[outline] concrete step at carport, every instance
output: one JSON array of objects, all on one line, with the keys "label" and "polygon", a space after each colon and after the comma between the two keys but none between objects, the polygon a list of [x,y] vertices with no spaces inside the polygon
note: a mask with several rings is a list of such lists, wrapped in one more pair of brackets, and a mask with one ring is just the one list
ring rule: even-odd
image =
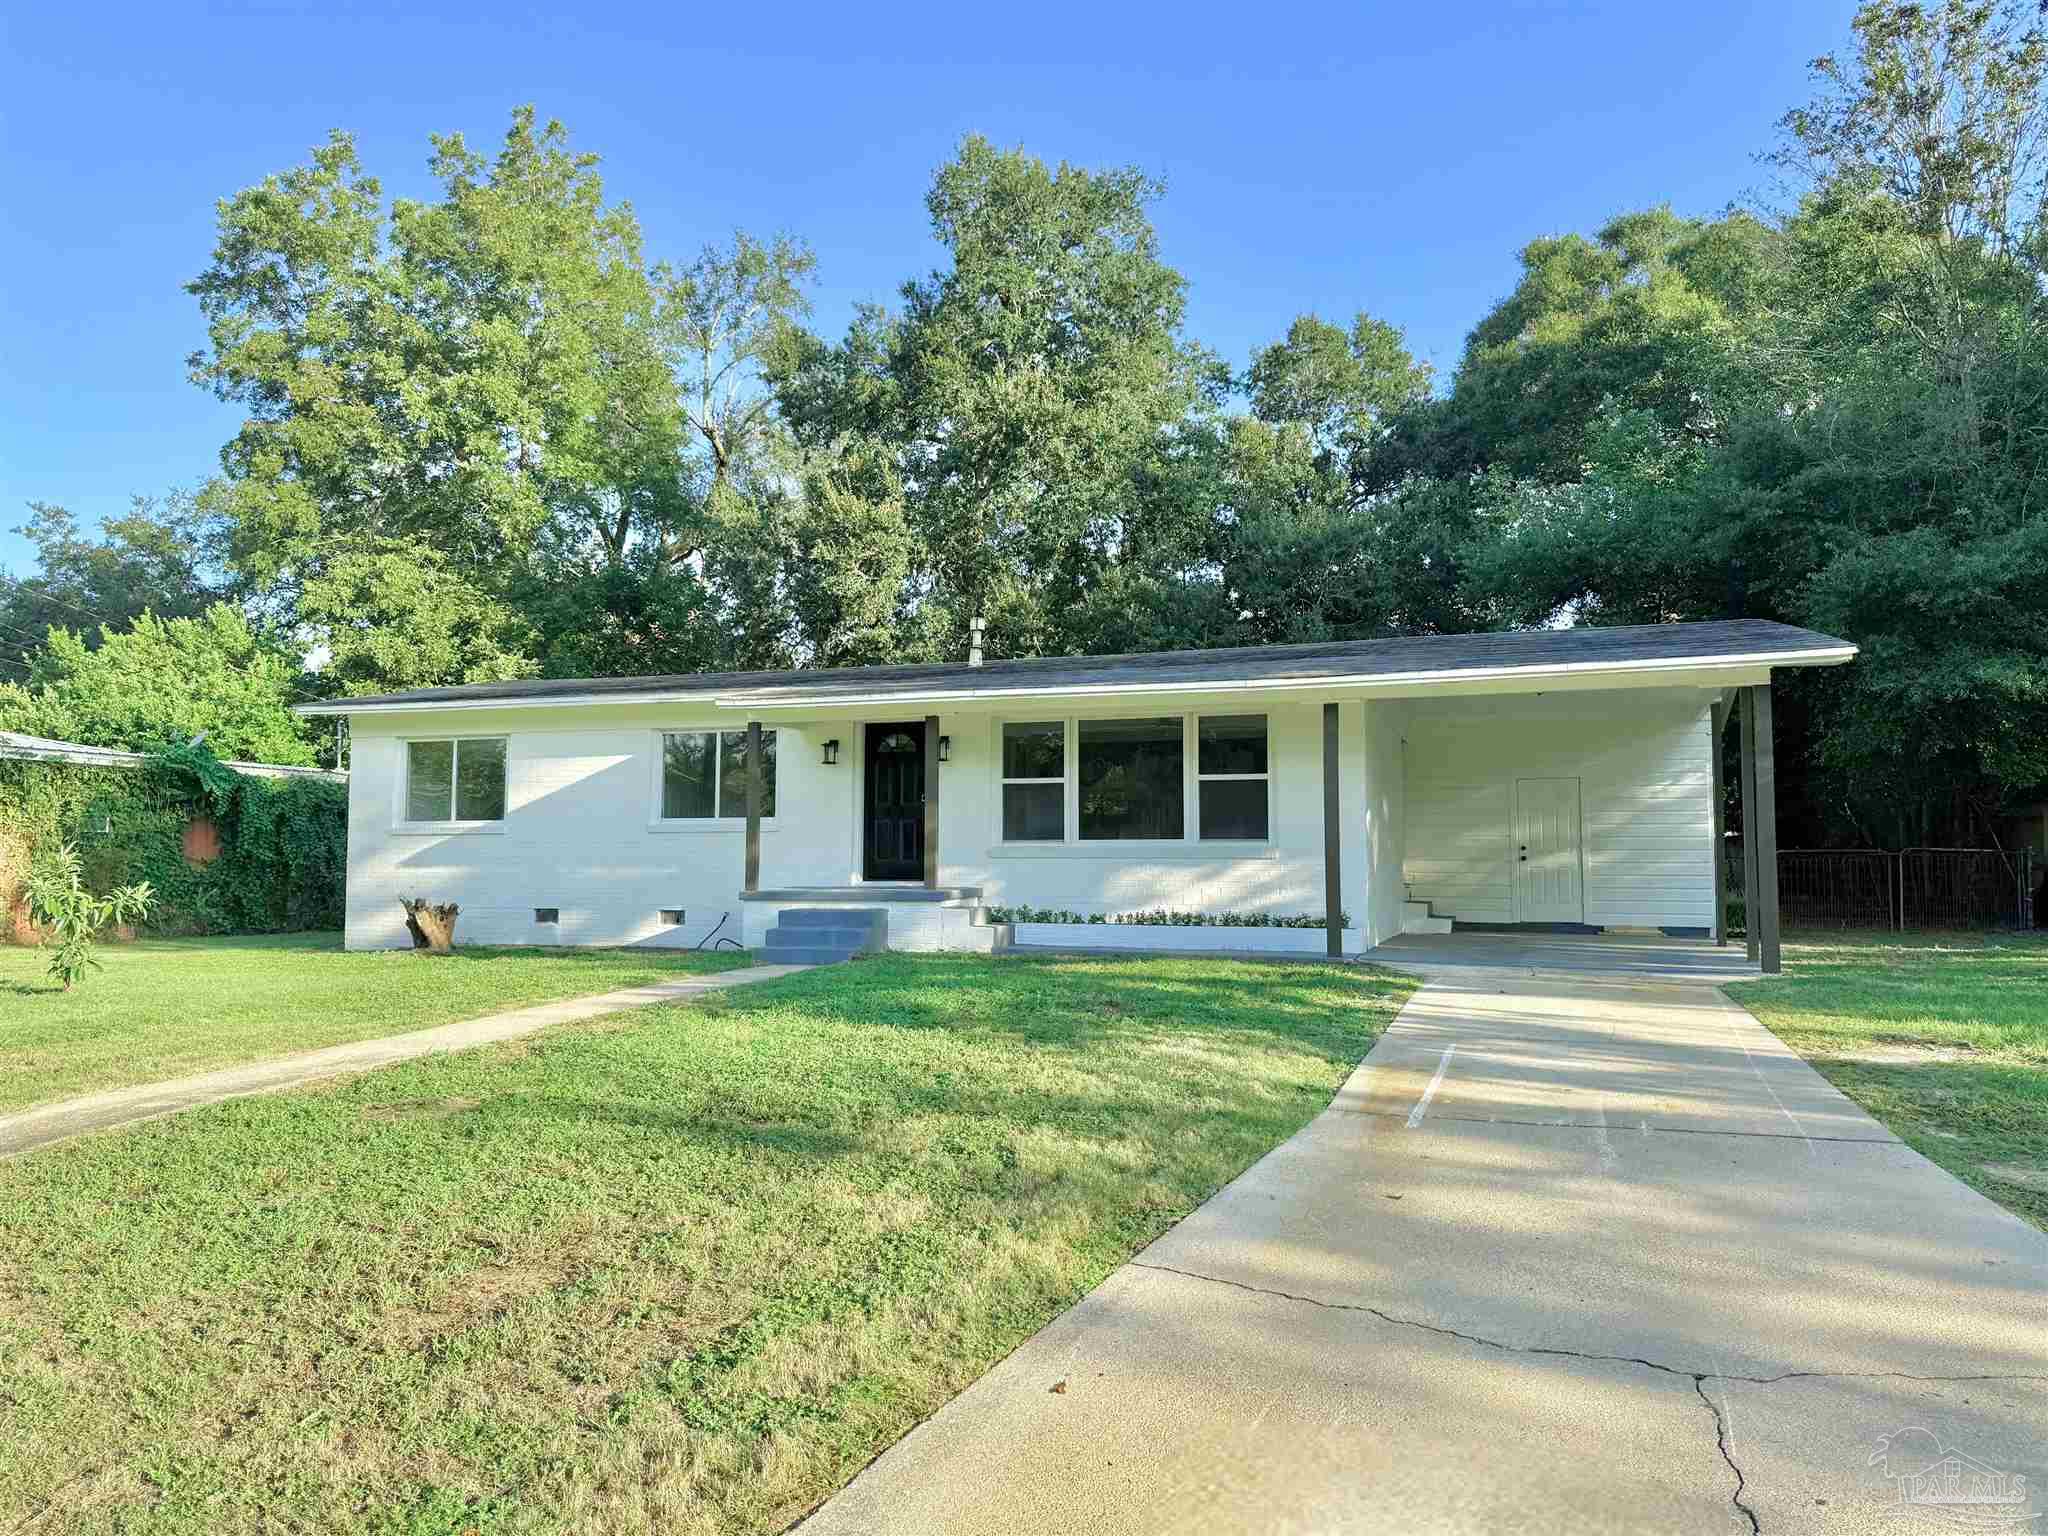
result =
[{"label": "concrete step at carport", "polygon": [[1406,934],[1423,933],[1447,934],[1453,931],[1452,919],[1435,915],[1429,901],[1404,900],[1402,904],[1402,932]]}]

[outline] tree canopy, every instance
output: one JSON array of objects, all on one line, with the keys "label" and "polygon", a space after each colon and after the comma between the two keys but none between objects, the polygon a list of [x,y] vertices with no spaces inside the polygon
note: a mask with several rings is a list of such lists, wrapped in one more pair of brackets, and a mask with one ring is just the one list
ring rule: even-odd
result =
[{"label": "tree canopy", "polygon": [[61,740],[145,752],[184,745],[201,733],[218,758],[313,766],[316,757],[305,724],[288,713],[296,692],[297,660],[255,634],[237,608],[218,603],[197,617],[160,618],[146,611],[124,630],[102,629],[91,646],[78,631],[56,628],[34,658],[26,684],[0,684],[0,728]]},{"label": "tree canopy", "polygon": [[2048,437],[2048,255],[2041,126],[2048,39],[2032,5],[1868,3],[1765,157],[1785,180],[1775,200],[1702,216],[1656,205],[1524,244],[1512,291],[1474,324],[1458,365],[1439,381],[1411,355],[1393,316],[1276,316],[1272,341],[1228,363],[1187,333],[1187,285],[1152,220],[1166,187],[1137,168],[1056,163],[970,135],[933,175],[922,213],[941,259],[831,337],[810,328],[815,253],[798,237],[730,232],[678,265],[648,253],[638,221],[563,127],[520,108],[494,156],[451,134],[430,144],[434,197],[388,202],[347,134],[220,204],[214,258],[190,286],[208,330],[192,376],[244,413],[214,482],[83,535],[60,508],[31,509],[41,572],[0,589],[5,664],[36,679],[3,695],[9,714],[130,739],[150,728],[100,700],[94,679],[181,647],[256,658],[228,691],[250,754],[303,752],[291,728],[256,728],[300,657],[316,665],[297,685],[339,692],[510,677],[859,663],[962,655],[968,618],[985,615],[993,654],[1066,654],[1540,625],[1769,617],[1835,631],[1864,647],[1855,667],[1789,678],[1781,691],[1788,836],[1845,841],[1984,837],[2001,806],[2048,796],[2048,523],[2036,490]]}]

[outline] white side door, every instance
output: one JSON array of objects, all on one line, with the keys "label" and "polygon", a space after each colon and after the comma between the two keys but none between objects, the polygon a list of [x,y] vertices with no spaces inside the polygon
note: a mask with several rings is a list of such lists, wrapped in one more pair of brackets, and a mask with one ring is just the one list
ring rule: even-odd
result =
[{"label": "white side door", "polygon": [[1513,883],[1515,922],[1584,922],[1579,778],[1517,779],[1514,822]]}]

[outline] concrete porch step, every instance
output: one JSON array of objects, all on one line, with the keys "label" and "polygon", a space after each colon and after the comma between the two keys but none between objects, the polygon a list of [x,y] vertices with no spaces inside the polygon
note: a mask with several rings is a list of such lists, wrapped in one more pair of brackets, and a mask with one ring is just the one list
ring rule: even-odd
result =
[{"label": "concrete porch step", "polygon": [[808,932],[828,929],[872,933],[879,939],[885,939],[888,931],[889,915],[883,908],[831,907],[807,908],[790,906],[777,915],[775,929]]},{"label": "concrete porch step", "polygon": [[780,957],[791,948],[841,950],[849,953],[877,951],[887,947],[887,927],[811,924],[792,925],[785,921],[768,930],[762,951],[764,955]]}]

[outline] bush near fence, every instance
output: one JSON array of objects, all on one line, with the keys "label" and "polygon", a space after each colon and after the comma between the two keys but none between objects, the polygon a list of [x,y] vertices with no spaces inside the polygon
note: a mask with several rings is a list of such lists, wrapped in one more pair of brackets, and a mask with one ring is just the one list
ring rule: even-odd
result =
[{"label": "bush near fence", "polygon": [[346,866],[347,785],[317,777],[266,778],[236,773],[202,748],[178,747],[148,757],[138,766],[107,766],[43,760],[0,759],[0,912],[12,937],[34,937],[20,906],[20,887],[39,848],[68,842],[80,849],[89,887],[97,893],[146,879],[160,895],[147,929],[160,934],[297,931],[338,927],[342,919]]}]

